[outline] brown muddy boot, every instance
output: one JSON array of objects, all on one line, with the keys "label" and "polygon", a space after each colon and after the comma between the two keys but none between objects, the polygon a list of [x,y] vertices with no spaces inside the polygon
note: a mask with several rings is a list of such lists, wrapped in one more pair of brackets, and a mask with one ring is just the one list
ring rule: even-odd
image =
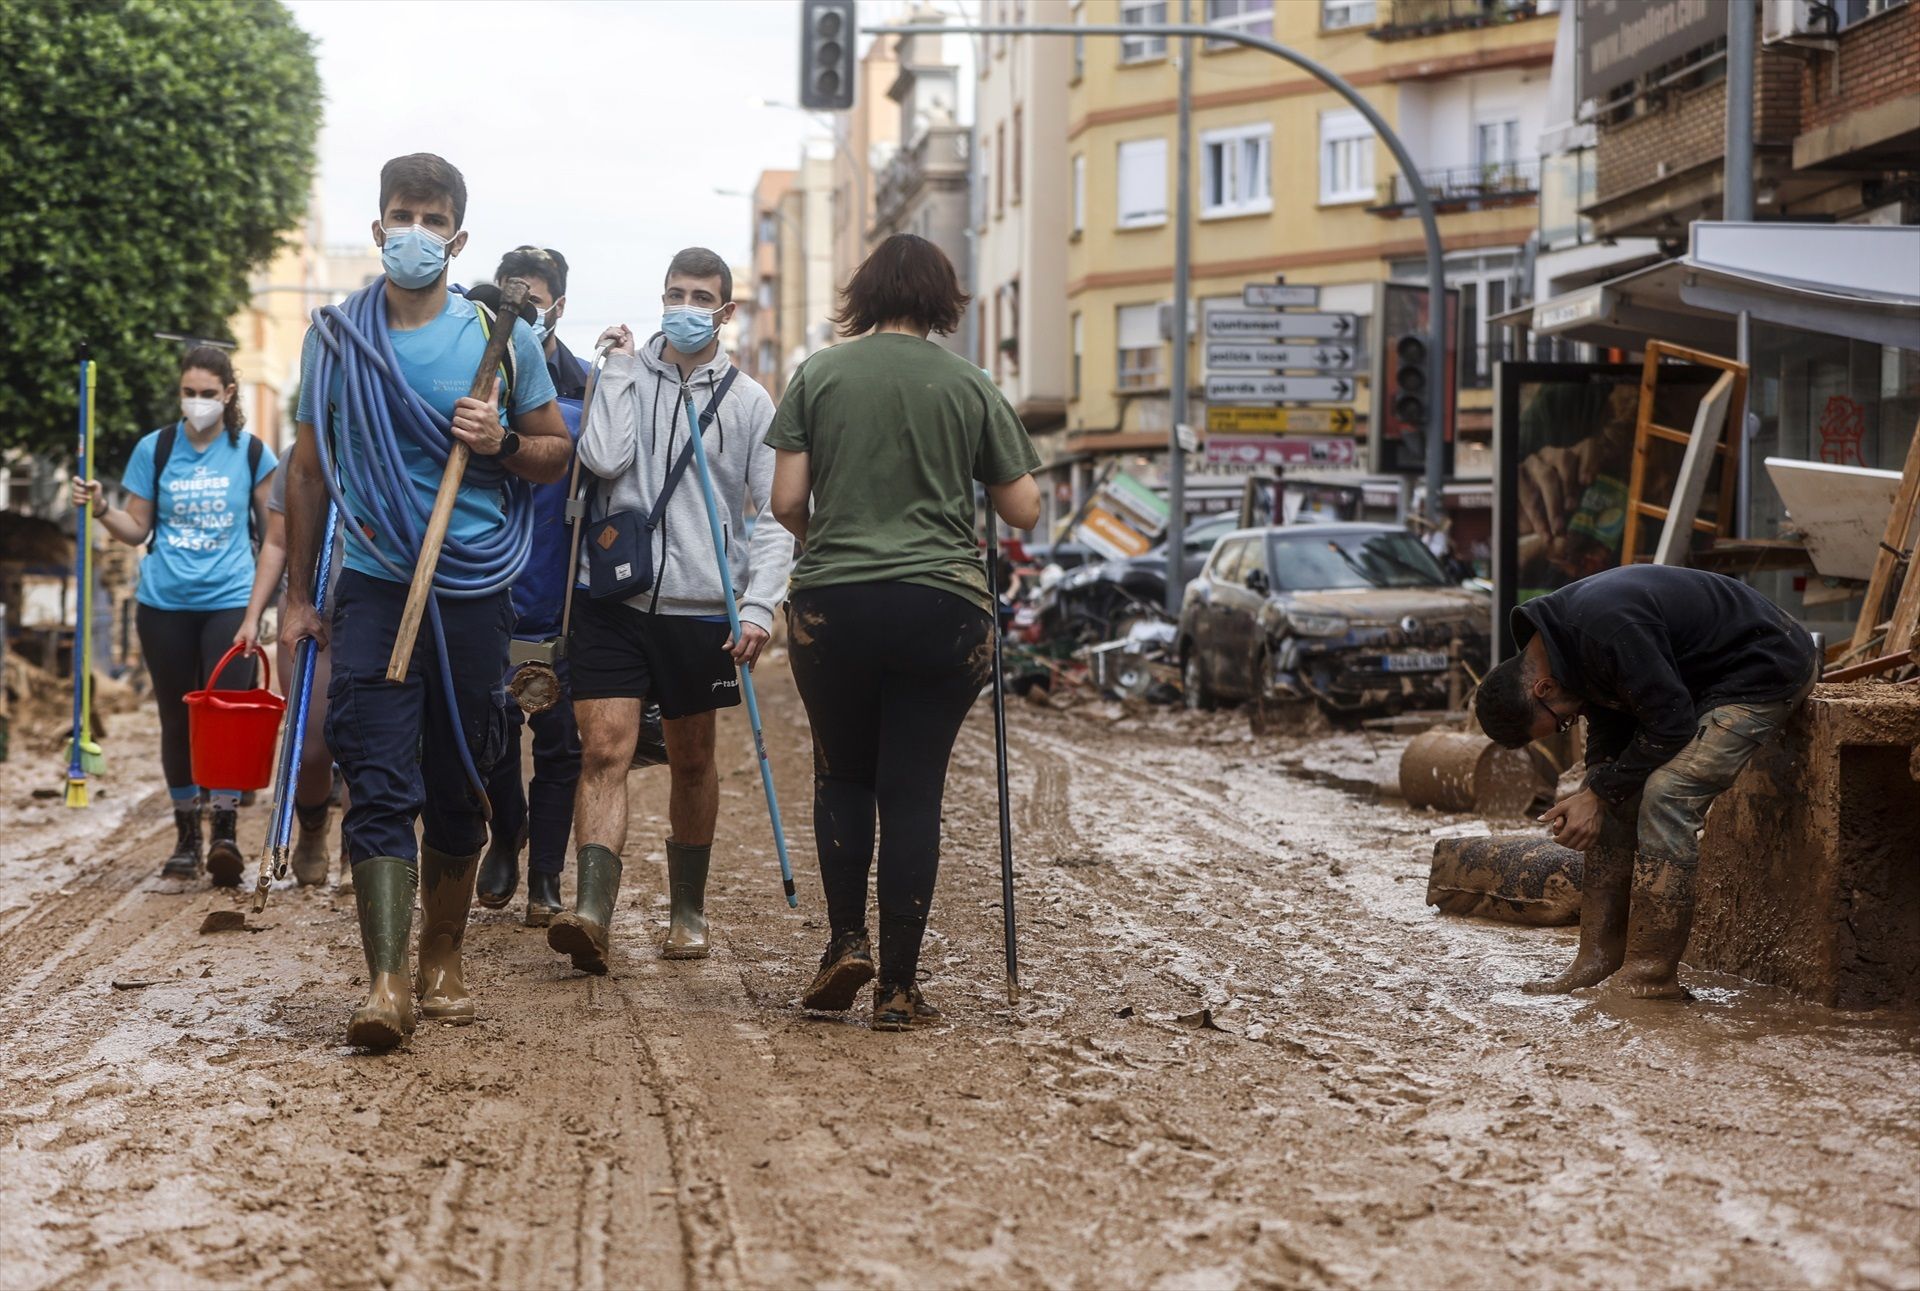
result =
[{"label": "brown muddy boot", "polygon": [[222,887],[237,887],[241,882],[244,870],[244,859],[237,841],[237,813],[232,806],[216,806],[211,813],[211,827],[207,853],[207,869],[212,885]]},{"label": "brown muddy boot", "polygon": [[1687,946],[1695,905],[1695,872],[1692,867],[1640,855],[1634,861],[1632,901],[1625,942],[1625,960],[1615,981],[1631,996],[1648,999],[1683,1001],[1693,998],[1677,979],[1677,968]]},{"label": "brown muddy boot", "polygon": [[325,882],[330,861],[327,838],[330,822],[330,809],[325,805],[313,809],[299,807],[296,803],[295,811],[297,824],[296,837],[289,859],[291,873],[299,886],[315,886]]},{"label": "brown muddy boot", "polygon": [[422,918],[415,985],[423,1018],[464,1025],[475,1020],[475,1007],[465,985],[461,954],[481,851],[459,858],[423,845],[421,852]]},{"label": "brown muddy boot", "polygon": [[599,974],[606,974],[610,926],[620,883],[622,864],[620,857],[604,846],[589,843],[579,849],[576,861],[576,909],[555,916],[548,928],[548,943],[552,949],[570,956],[576,970]]},{"label": "brown muddy boot", "polygon": [[666,850],[671,908],[669,929],[662,948],[662,957],[669,960],[701,959],[709,956],[708,926],[704,910],[704,899],[710,864],[711,845],[701,846],[684,845],[668,839]]},{"label": "brown muddy boot", "polygon": [[560,884],[561,874],[529,869],[527,877],[527,900],[525,922],[526,927],[549,927],[552,921],[564,908]]},{"label": "brown muddy boot", "polygon": [[348,1044],[378,1051],[390,1049],[411,1035],[414,1029],[413,997],[406,971],[416,878],[415,867],[407,860],[376,856],[360,863],[354,876],[356,904],[361,937],[369,971],[369,997],[351,1016],[347,1033]]},{"label": "brown muddy boot", "polygon": [[800,999],[801,1008],[813,1011],[843,1011],[851,1008],[860,989],[875,976],[876,968],[868,933],[864,929],[835,935],[821,959],[820,968]]},{"label": "brown muddy boot", "polygon": [[1554,978],[1526,983],[1521,990],[1533,995],[1560,994],[1596,985],[1621,968],[1627,941],[1629,895],[1633,885],[1634,855],[1626,849],[1596,844],[1584,854],[1582,869],[1580,943],[1573,965]]},{"label": "brown muddy boot", "polygon": [[176,840],[174,851],[163,865],[161,872],[163,877],[192,879],[198,877],[202,862],[201,810],[197,802],[185,808],[175,808]]}]

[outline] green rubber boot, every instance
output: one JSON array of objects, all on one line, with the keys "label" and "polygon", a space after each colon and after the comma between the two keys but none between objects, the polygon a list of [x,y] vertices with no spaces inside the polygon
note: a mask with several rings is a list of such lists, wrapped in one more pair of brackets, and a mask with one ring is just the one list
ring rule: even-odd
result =
[{"label": "green rubber boot", "polygon": [[423,845],[421,855],[422,915],[415,986],[422,1017],[463,1025],[475,1020],[475,1007],[464,982],[462,947],[482,852],[458,858]]},{"label": "green rubber boot", "polygon": [[669,960],[701,959],[709,956],[708,926],[704,908],[704,899],[710,864],[711,845],[701,846],[684,845],[670,839],[665,842],[671,907],[669,929],[662,948],[662,957]]},{"label": "green rubber boot", "polygon": [[575,969],[596,974],[606,973],[610,925],[617,898],[622,870],[621,858],[604,846],[589,843],[579,849],[576,861],[576,909],[555,916],[548,928],[548,943],[553,950],[570,955]]},{"label": "green rubber boot", "polygon": [[369,971],[369,993],[366,1002],[353,1012],[346,1035],[349,1045],[375,1050],[387,1050],[404,1041],[414,1030],[413,998],[407,971],[412,910],[417,881],[414,864],[396,857],[372,857],[356,865],[355,894],[362,943]]}]

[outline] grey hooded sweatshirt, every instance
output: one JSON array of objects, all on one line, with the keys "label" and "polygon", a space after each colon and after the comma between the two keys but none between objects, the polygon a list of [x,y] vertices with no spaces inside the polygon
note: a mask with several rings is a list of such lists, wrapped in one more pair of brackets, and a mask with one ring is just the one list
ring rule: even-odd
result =
[{"label": "grey hooded sweatshirt", "polygon": [[[708,518],[695,466],[686,469],[653,536],[657,588],[626,602],[639,610],[675,616],[718,616],[726,614],[726,595],[736,595],[741,620],[771,632],[775,609],[785,597],[795,542],[769,511],[775,455],[765,440],[776,409],[769,395],[743,372],[733,382],[703,439],[716,494],[733,587],[721,587]],[[664,358],[665,339],[656,333],[631,356],[611,353],[606,360],[578,445],[580,462],[601,480],[595,513],[651,510],[673,463],[688,441],[688,423],[679,367]],[[732,364],[722,347],[714,358],[694,371],[685,386],[701,415]],[[747,515],[757,517],[747,537]]]}]

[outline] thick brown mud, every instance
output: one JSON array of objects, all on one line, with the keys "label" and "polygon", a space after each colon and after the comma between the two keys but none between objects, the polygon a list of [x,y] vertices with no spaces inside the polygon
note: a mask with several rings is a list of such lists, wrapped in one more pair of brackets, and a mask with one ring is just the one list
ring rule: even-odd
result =
[{"label": "thick brown mud", "polygon": [[[1697,1002],[1682,1007],[1599,994],[1539,999],[1518,990],[1571,958],[1575,934],[1442,918],[1422,902],[1435,833],[1467,829],[1464,818],[1409,811],[1370,788],[1395,783],[1398,744],[1352,735],[1255,742],[1241,718],[1010,706],[1024,1000],[1004,1003],[990,710],[978,705],[955,756],[941,885],[923,965],[947,1021],[915,1034],[872,1034],[863,1017],[811,1018],[793,1008],[826,938],[810,863],[807,727],[782,668],[770,662],[760,686],[804,900],[784,908],[744,717],[723,716],[723,812],[714,866],[712,959],[663,963],[665,770],[640,771],[610,976],[577,975],[512,910],[478,911],[467,941],[475,1026],[423,1026],[408,1046],[377,1058],[349,1053],[341,1038],[363,972],[348,898],[323,890],[279,892],[244,931],[198,931],[231,897],[158,879],[170,827],[143,718],[116,720],[107,793],[88,818],[30,798],[32,749],[0,771],[0,1286],[1219,1287],[1861,1285],[1920,1284],[1920,1025],[1908,1016],[1832,1013],[1738,981],[1682,970]],[[265,816],[254,809],[241,836],[256,847]]]}]

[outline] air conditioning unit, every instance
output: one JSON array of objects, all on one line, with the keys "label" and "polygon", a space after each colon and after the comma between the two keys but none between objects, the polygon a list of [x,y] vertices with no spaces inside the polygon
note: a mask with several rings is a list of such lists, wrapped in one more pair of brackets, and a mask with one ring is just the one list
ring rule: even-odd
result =
[{"label": "air conditioning unit", "polygon": [[1834,35],[1839,25],[1838,0],[1763,0],[1762,21],[1762,43],[1768,46],[1787,45],[1830,51],[1837,47]]}]

